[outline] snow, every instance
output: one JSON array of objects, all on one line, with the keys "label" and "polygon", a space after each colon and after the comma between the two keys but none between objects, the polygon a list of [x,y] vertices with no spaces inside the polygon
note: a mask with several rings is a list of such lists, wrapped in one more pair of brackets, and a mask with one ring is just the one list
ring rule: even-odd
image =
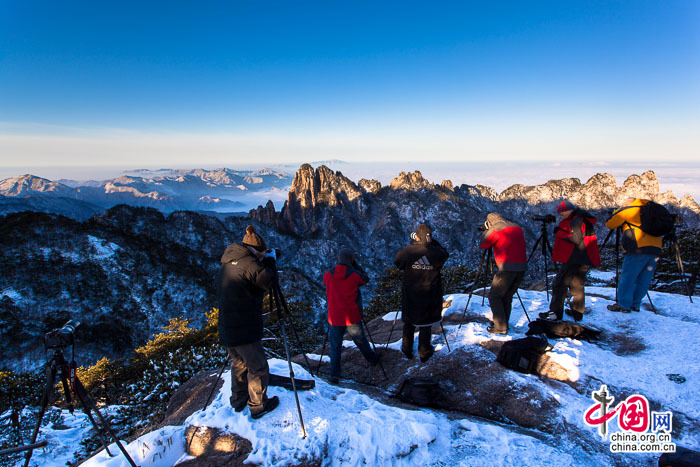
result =
[{"label": "snow", "polygon": [[22,300],[23,296],[18,292],[14,289],[10,287],[9,287],[0,291],[0,298],[5,297],[5,296],[11,299],[15,302]]},{"label": "snow", "polygon": [[[700,300],[691,305],[687,297],[657,292],[649,293],[659,314],[650,311],[645,302],[641,312],[626,314],[608,312],[606,307],[614,298],[614,288],[586,287],[588,312],[585,322],[602,330],[607,339],[590,342],[567,339],[549,340],[554,347],[548,356],[566,370],[567,381],[556,381],[533,375],[511,374],[544,393],[554,396],[561,404],[559,410],[564,422],[594,436],[603,449],[582,449],[577,440],[468,417],[457,417],[427,409],[408,410],[384,404],[356,390],[332,385],[318,378],[314,390],[298,392],[308,437],[303,439],[293,392],[279,387],[270,387],[267,394],[280,397],[280,407],[259,420],[252,420],[248,409],[238,414],[230,406],[230,372],[224,373],[224,385],[207,409],[194,413],[184,424],[219,428],[250,440],[254,448],[247,462],[269,466],[296,465],[303,459],[323,459],[323,465],[461,465],[558,465],[589,466],[610,464],[610,458],[605,455],[608,446],[597,438],[596,430],[585,425],[582,414],[592,403],[591,392],[606,383],[618,402],[629,394],[640,393],[659,406],[653,410],[674,412],[674,425],[680,415],[691,421],[700,419],[700,363],[695,356],[700,354]],[[149,433],[129,443],[127,449],[139,465],[168,466],[189,458],[184,452],[184,426],[175,426]],[[508,340],[524,337],[528,321],[516,296],[513,306],[510,335],[493,337],[485,330],[486,322],[474,322],[444,326],[452,349],[481,343],[487,340]],[[531,318],[548,308],[545,292],[519,290],[519,294]],[[492,317],[487,301],[482,305],[481,296],[474,295],[469,303],[468,316]],[[109,459],[102,453],[85,462],[86,466],[128,466],[122,455]],[[692,449],[700,449],[700,434],[686,427],[677,443]],[[462,315],[468,295],[456,294],[444,298],[453,302],[443,313]],[[637,465],[654,465],[659,454],[624,454],[624,458]],[[40,465],[63,465],[67,457],[52,453],[34,455]],[[270,365],[272,373],[288,375],[287,361],[272,358]],[[79,437],[78,432],[61,437],[62,450],[69,451]],[[448,351],[441,336],[434,336],[437,353]],[[681,374],[686,380],[682,385],[670,380],[669,374]],[[294,365],[296,377],[310,378],[302,367]],[[382,319],[393,322],[395,313],[389,313]],[[51,437],[53,432],[42,431],[42,439]],[[608,426],[611,432],[618,430],[615,423]],[[391,348],[401,348],[398,341]]]},{"label": "snow", "polygon": [[119,246],[111,242],[89,235],[87,235],[90,244],[94,251],[91,256],[96,259],[107,259],[113,257],[116,251],[120,249]]}]

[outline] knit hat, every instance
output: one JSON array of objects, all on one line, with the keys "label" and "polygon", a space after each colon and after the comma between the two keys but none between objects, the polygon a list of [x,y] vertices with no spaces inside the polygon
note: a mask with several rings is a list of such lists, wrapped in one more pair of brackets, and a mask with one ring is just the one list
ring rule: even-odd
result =
[{"label": "knit hat", "polygon": [[567,211],[574,210],[575,206],[571,202],[567,200],[562,200],[558,206],[558,213],[563,213],[561,212]]},{"label": "knit hat", "polygon": [[258,234],[256,232],[253,226],[250,225],[246,227],[246,233],[242,241],[244,245],[252,247],[260,251],[266,251],[266,244],[262,237]]},{"label": "knit hat", "polygon": [[416,229],[416,233],[422,243],[423,242],[430,243],[432,240],[432,231],[430,227],[426,224],[420,224]]},{"label": "knit hat", "polygon": [[353,250],[346,247],[342,247],[338,253],[337,259],[340,264],[351,265],[354,259],[355,255]]}]

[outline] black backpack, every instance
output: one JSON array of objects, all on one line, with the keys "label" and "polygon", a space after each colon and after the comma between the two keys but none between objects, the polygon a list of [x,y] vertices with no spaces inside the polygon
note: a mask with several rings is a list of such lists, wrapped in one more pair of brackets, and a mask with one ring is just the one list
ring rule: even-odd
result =
[{"label": "black backpack", "polygon": [[601,333],[599,329],[589,326],[561,320],[554,321],[550,320],[538,319],[529,323],[529,330],[525,333],[529,336],[543,334],[550,338],[567,338],[583,339],[587,340],[598,337]]},{"label": "black backpack", "polygon": [[443,399],[443,393],[438,381],[430,377],[415,377],[405,379],[401,385],[397,396],[403,401],[420,406],[427,407],[439,407]]},{"label": "black backpack", "polygon": [[505,342],[498,353],[496,360],[505,367],[517,371],[528,374],[535,373],[538,365],[543,354],[551,348],[547,340],[544,336],[532,337],[528,337]]},{"label": "black backpack", "polygon": [[644,232],[650,235],[658,237],[666,235],[672,231],[675,223],[674,217],[664,206],[654,202],[650,201],[640,207],[640,217],[641,221],[638,227]]},{"label": "black backpack", "polygon": [[661,455],[657,465],[660,467],[696,467],[700,465],[700,452],[695,451],[679,446],[677,446],[675,453],[665,453]]}]

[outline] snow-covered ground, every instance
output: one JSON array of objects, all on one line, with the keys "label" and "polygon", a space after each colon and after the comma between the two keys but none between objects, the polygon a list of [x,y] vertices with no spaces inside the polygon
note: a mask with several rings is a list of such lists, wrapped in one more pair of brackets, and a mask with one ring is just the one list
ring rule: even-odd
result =
[{"label": "snow-covered ground", "polygon": [[[573,440],[536,431],[518,429],[469,417],[455,419],[440,412],[427,409],[408,410],[383,404],[355,390],[331,385],[319,378],[315,389],[298,393],[308,436],[303,439],[293,393],[280,387],[269,387],[269,395],[280,397],[280,407],[260,420],[252,421],[248,409],[236,414],[229,405],[230,375],[227,371],[224,386],[206,410],[194,413],[185,424],[213,427],[237,434],[251,441],[254,450],[247,460],[262,465],[285,465],[298,463],[300,459],[323,459],[327,465],[419,465],[458,466],[607,465],[610,458],[593,450],[584,450]],[[654,410],[674,412],[674,421],[697,421],[700,416],[700,363],[696,357],[700,353],[700,300],[690,303],[687,297],[655,292],[649,293],[658,313],[649,311],[644,303],[642,312],[626,314],[608,312],[606,307],[614,297],[614,288],[587,286],[587,314],[583,321],[600,329],[613,340],[626,337],[620,346],[609,345],[610,339],[588,342],[569,339],[550,340],[554,347],[549,356],[566,369],[570,382],[560,382],[533,375],[513,374],[544,392],[551,393],[561,404],[560,412],[566,423],[596,435],[596,428],[586,426],[582,415],[593,402],[590,392],[607,383],[617,402],[623,398],[621,392],[642,394],[658,405]],[[184,426],[171,426],[145,435],[129,443],[127,449],[138,465],[151,467],[169,466],[188,458],[184,450]],[[458,330],[456,326],[445,326],[452,349],[475,344],[491,339],[506,340],[523,337],[527,329],[527,319],[516,297],[511,318],[511,335],[491,337],[483,322],[468,322]],[[80,431],[71,431],[61,439],[62,449],[35,453],[32,465],[64,465],[66,458],[62,453],[77,443]],[[545,292],[520,290],[520,295],[531,318],[547,308]],[[101,452],[83,465],[90,466],[128,466],[123,456],[109,458]],[[700,433],[684,429],[684,438],[671,440],[688,448],[700,449]],[[453,302],[444,314],[461,313],[467,301],[467,295],[451,295],[444,298]],[[487,300],[482,307],[480,297],[472,297],[469,313],[491,318]],[[623,454],[630,457],[630,464],[653,465],[659,454]],[[286,361],[270,360],[272,373],[289,374]],[[436,351],[447,352],[441,337],[435,336]],[[295,365],[296,377],[310,378],[304,369]],[[41,435],[51,441],[55,428]],[[609,423],[610,432],[619,431],[615,423]],[[78,415],[75,424],[85,424]],[[384,319],[394,320],[393,312]]]}]

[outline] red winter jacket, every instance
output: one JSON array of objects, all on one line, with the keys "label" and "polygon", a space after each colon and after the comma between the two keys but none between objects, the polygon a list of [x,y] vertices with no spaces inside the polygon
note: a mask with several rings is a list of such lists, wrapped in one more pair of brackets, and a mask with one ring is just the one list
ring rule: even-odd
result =
[{"label": "red winter jacket", "polygon": [[355,269],[344,264],[337,264],[332,271],[326,272],[323,277],[323,281],[326,287],[328,306],[328,320],[330,325],[337,326],[346,326],[355,324],[361,321],[362,300],[359,287],[368,283],[368,276],[361,270]]},{"label": "red winter jacket", "polygon": [[597,221],[590,213],[580,210],[574,210],[570,217],[561,221],[557,229],[555,229],[555,237],[552,254],[553,262],[600,266],[600,258],[596,235],[593,226]]},{"label": "red winter jacket", "polygon": [[497,213],[491,213],[487,216],[488,230],[483,233],[480,247],[483,249],[493,248],[494,259],[500,271],[525,271],[527,267],[526,245],[522,228],[516,224],[506,220]]}]

